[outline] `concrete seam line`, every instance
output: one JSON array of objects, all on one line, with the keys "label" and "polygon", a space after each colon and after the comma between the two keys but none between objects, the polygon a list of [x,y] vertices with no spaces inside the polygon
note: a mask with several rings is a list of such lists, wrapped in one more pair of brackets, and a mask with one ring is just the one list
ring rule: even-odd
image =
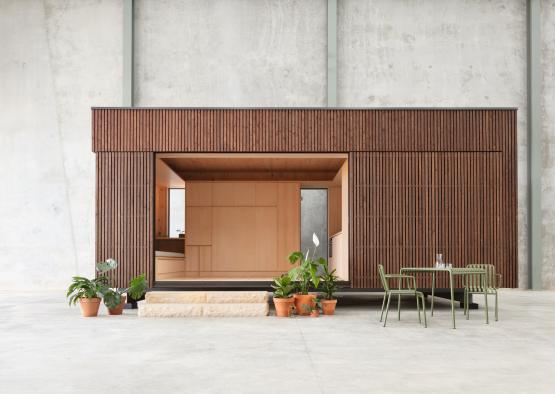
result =
[{"label": "concrete seam line", "polygon": [[48,53],[48,63],[50,70],[51,81],[54,100],[56,123],[56,129],[58,137],[58,142],[60,151],[62,172],[63,176],[65,193],[65,198],[67,205],[68,214],[69,218],[70,234],[72,246],[72,252],[74,263],[75,275],[79,275],[79,264],[75,233],[75,227],[73,219],[73,215],[69,187],[69,179],[67,174],[66,157],[64,150],[63,134],[61,128],[61,120],[59,100],[56,87],[56,83],[52,61],[53,57],[51,41],[50,37],[51,33],[48,28],[48,22],[46,19],[47,12],[45,2],[42,2],[43,10],[43,14],[46,36],[46,41]]},{"label": "concrete seam line", "polygon": [[132,107],[134,99],[134,36],[134,0],[124,0],[123,5],[123,65],[122,88],[122,105],[125,106]]},{"label": "concrete seam line", "polygon": [[529,287],[537,290],[542,288],[541,278],[542,262],[542,241],[541,237],[542,227],[541,196],[541,117],[540,109],[541,95],[541,7],[540,0],[527,0],[527,105],[528,123],[527,127],[528,147],[528,233]]},{"label": "concrete seam line", "polygon": [[337,106],[337,0],[328,0],[327,5],[327,107],[333,107]]}]

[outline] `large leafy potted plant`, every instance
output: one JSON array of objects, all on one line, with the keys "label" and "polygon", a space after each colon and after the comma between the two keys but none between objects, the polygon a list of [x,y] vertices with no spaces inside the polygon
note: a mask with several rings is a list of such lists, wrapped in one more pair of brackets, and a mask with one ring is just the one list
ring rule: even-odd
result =
[{"label": "large leafy potted plant", "polygon": [[274,279],[274,283],[271,287],[274,289],[273,300],[275,306],[276,312],[276,317],[290,317],[294,302],[293,294],[295,290],[295,284],[291,278],[288,274],[284,274]]},{"label": "large leafy potted plant", "polygon": [[[148,283],[144,274],[142,274],[131,279],[127,288],[107,287],[103,289],[103,299],[104,303],[107,308],[110,315],[121,315],[125,304],[127,300],[128,293],[133,299],[137,299],[141,298],[148,288]],[[118,265],[117,261],[113,259],[108,259],[104,261],[97,263],[96,268],[99,273],[103,275],[107,272],[116,268]]]},{"label": "large leafy potted plant", "polygon": [[68,288],[66,296],[69,300],[69,305],[74,305],[79,302],[82,314],[85,317],[93,317],[97,316],[102,295],[107,287],[107,278],[103,276],[93,279],[89,279],[84,277],[76,276],[72,278],[72,282]]},{"label": "large leafy potted plant", "polygon": [[333,315],[336,309],[337,299],[335,298],[335,294],[338,288],[337,283],[339,278],[336,274],[336,270],[329,271],[328,263],[326,262],[323,266],[323,272],[321,276],[320,275],[321,290],[323,294],[323,298],[321,301],[322,311],[324,315]]},{"label": "large leafy potted plant", "polygon": [[142,274],[131,279],[127,288],[108,288],[103,295],[103,300],[105,305],[108,309],[108,313],[111,315],[121,315],[125,304],[127,300],[127,295],[130,295],[133,299],[137,299],[141,298],[148,288],[148,284],[145,275]]},{"label": "large leafy potted plant", "polygon": [[[298,265],[289,271],[289,275],[295,282],[298,292],[294,295],[295,310],[298,315],[309,315],[315,302],[315,296],[309,293],[311,285],[317,290],[320,281],[319,272],[319,267],[325,264],[326,260],[320,257],[316,259],[310,257],[310,252],[308,249],[305,255],[299,251],[291,253],[289,257],[289,263]],[[316,251],[319,244],[318,237],[313,233],[314,250],[311,256],[316,256]]]}]

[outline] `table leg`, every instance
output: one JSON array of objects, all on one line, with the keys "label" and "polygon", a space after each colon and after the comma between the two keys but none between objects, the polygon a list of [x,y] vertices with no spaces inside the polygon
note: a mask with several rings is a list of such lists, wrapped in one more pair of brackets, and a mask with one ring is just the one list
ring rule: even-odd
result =
[{"label": "table leg", "polygon": [[488,305],[487,288],[486,289],[487,281],[487,273],[486,273],[482,275],[482,286],[484,291],[485,303],[485,310],[486,320],[486,324],[489,324],[489,309]]},{"label": "table leg", "polygon": [[[401,300],[401,296],[399,292],[398,297],[398,320],[400,320],[400,316]],[[401,290],[401,286],[402,278],[399,278],[398,281],[399,286],[399,290]]]},{"label": "table leg", "polygon": [[434,303],[435,285],[435,272],[432,272],[432,280],[431,305],[431,316],[433,316],[434,310]]},{"label": "table leg", "polygon": [[456,328],[455,321],[454,299],[453,279],[453,275],[451,271],[449,271],[450,290],[451,302],[452,321],[453,325],[453,329],[455,329]]}]

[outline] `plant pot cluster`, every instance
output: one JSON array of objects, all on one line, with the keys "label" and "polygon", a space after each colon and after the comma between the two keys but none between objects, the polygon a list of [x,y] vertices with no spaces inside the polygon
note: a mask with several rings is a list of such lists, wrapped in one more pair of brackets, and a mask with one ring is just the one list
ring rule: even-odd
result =
[{"label": "plant pot cluster", "polygon": [[118,264],[116,260],[112,259],[108,259],[105,261],[97,263],[96,269],[99,274],[95,279],[89,279],[84,277],[76,276],[72,278],[72,282],[68,288],[66,295],[70,305],[75,305],[78,301],[79,303],[83,317],[97,317],[101,301],[103,301],[108,310],[108,315],[122,315],[123,310],[128,298],[128,294],[133,299],[138,299],[142,297],[148,288],[148,283],[144,274],[137,276],[130,280],[128,288],[117,288],[109,286],[110,280],[105,274],[109,271],[115,269]]},{"label": "plant pot cluster", "polygon": [[[289,261],[294,267],[286,273],[274,279],[273,287],[274,291],[273,299],[277,317],[290,317],[293,313],[302,316],[318,317],[321,310],[324,315],[334,315],[337,303],[335,295],[338,288],[336,270],[329,271],[328,262],[323,258],[311,258],[308,250],[306,254],[296,251],[289,256]],[[311,256],[316,256],[316,252],[319,242],[317,236],[313,233],[314,250]],[[308,293],[313,290],[318,293]]]}]

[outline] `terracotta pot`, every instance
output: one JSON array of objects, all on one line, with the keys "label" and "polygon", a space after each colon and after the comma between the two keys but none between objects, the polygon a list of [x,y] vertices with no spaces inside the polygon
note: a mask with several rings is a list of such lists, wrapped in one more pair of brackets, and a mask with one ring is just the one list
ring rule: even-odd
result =
[{"label": "terracotta pot", "polygon": [[294,301],[294,297],[289,297],[291,298],[273,298],[274,303],[276,311],[276,316],[279,317],[290,317],[293,307]]},{"label": "terracotta pot", "polygon": [[83,317],[96,317],[98,314],[101,298],[81,298],[79,301],[82,314]]},{"label": "terracotta pot", "polygon": [[312,310],[310,314],[310,317],[319,317],[319,310],[315,309],[316,310]]},{"label": "terracotta pot", "polygon": [[299,294],[295,294],[294,298],[295,308],[295,314],[307,316],[310,315],[312,308],[315,304],[315,296],[311,294],[305,295]]},{"label": "terracotta pot", "polygon": [[114,308],[110,309],[109,307],[108,310],[109,315],[122,315],[122,313],[124,306],[126,302],[127,296],[122,294],[120,304]]},{"label": "terracotta pot", "polygon": [[335,299],[333,300],[321,300],[321,304],[323,313],[325,315],[334,315],[334,313],[336,308],[337,300]]}]

